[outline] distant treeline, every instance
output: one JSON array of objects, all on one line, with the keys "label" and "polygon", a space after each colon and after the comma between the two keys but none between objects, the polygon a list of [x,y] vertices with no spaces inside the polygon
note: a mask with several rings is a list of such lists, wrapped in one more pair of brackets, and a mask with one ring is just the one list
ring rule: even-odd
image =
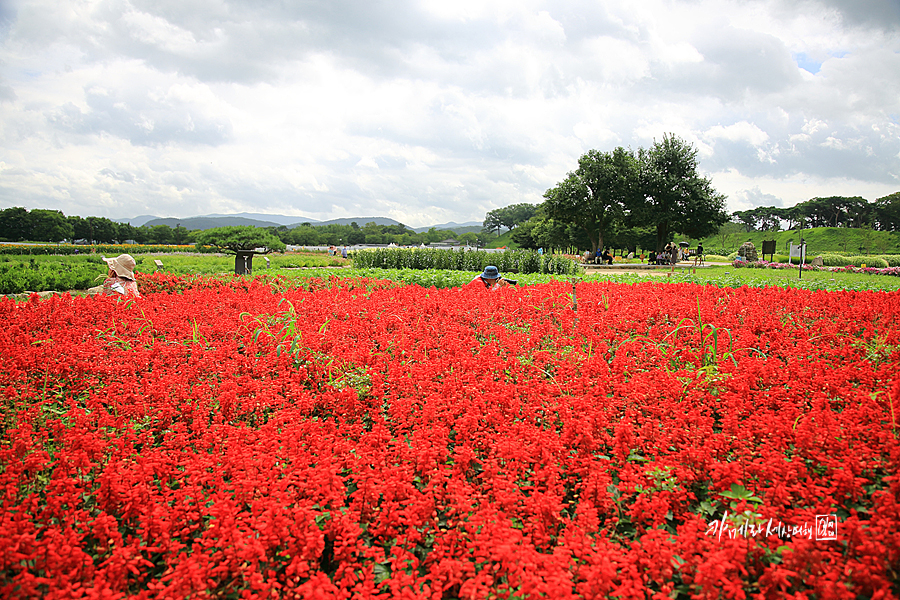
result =
[{"label": "distant treeline", "polygon": [[732,220],[742,224],[748,231],[774,231],[826,227],[869,228],[879,231],[900,231],[900,191],[871,202],[861,197],[840,197],[814,198],[788,208],[762,207],[732,213]]},{"label": "distant treeline", "polygon": [[[114,244],[132,242],[139,244],[174,245],[192,245],[202,232],[179,226],[160,225],[135,227],[126,223],[119,223],[104,217],[65,216],[61,211],[42,209],[27,210],[21,206],[0,210],[0,241],[15,242],[27,241],[46,242],[80,241],[90,244]],[[385,244],[410,245],[431,244],[453,238],[460,244],[483,245],[490,236],[487,232],[468,233],[458,236],[451,230],[437,230],[433,228],[425,232],[417,233],[405,225],[379,225],[368,223],[361,226],[355,222],[348,225],[331,224],[316,226],[306,223],[290,229],[285,226],[262,228],[277,236],[285,244],[304,246],[331,246],[365,244]]]}]

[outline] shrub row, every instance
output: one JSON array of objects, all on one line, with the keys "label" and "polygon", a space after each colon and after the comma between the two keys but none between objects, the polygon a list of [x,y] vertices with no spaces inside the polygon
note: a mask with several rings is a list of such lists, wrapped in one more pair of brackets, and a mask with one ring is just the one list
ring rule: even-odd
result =
[{"label": "shrub row", "polygon": [[860,267],[863,265],[876,268],[900,267],[900,256],[891,255],[869,256],[846,256],[835,254],[823,254],[822,257],[825,266],[853,266]]},{"label": "shrub row", "polygon": [[[87,288],[98,285],[102,282],[106,274],[105,268],[92,264],[51,264],[36,262],[32,259],[30,264],[19,261],[9,261],[0,263],[0,294],[17,294],[26,291],[62,291]],[[97,261],[102,262],[98,256]]]},{"label": "shrub row", "polygon": [[[806,260],[807,264],[816,256],[822,256],[824,266],[835,267],[854,266],[859,267],[863,266],[877,268],[900,267],[900,255],[886,255],[848,256],[837,254],[828,253],[826,254],[816,255],[808,254]],[[797,257],[791,258],[783,254],[775,254],[773,262],[782,263],[800,264]],[[727,255],[731,262],[736,259],[738,253],[734,252]]]},{"label": "shrub row", "polygon": [[413,269],[417,270],[436,269],[467,271],[480,271],[489,265],[494,265],[503,273],[514,273],[577,274],[579,266],[572,259],[554,255],[543,255],[531,250],[518,250],[499,253],[490,253],[478,250],[379,248],[379,249],[356,252],[352,257],[354,268]]},{"label": "shrub row", "polygon": [[[876,256],[871,255],[865,256],[848,256],[836,254],[823,254],[816,256],[821,256],[823,260],[823,265],[829,267],[839,267],[852,266],[861,267],[864,265],[868,267],[879,268],[884,268],[900,266],[900,256],[892,256],[888,255]],[[776,262],[790,263],[796,265],[800,263],[799,258],[795,257],[791,258],[785,255],[775,255]],[[808,255],[806,259],[807,263],[811,262],[814,256]]]}]

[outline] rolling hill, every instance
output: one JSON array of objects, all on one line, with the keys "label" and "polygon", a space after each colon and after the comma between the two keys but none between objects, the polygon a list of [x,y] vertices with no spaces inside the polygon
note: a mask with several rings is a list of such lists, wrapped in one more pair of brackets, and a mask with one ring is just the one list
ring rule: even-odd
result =
[{"label": "rolling hill", "polygon": [[[355,221],[360,227],[372,222],[378,225],[397,225],[401,223],[391,218],[379,217],[365,217],[343,218],[321,221],[297,216],[281,215],[269,215],[257,213],[239,213],[234,215],[212,214],[185,218],[163,217],[144,215],[130,219],[118,219],[123,223],[129,223],[136,227],[164,225],[174,228],[179,225],[190,230],[203,230],[226,226],[286,227],[293,228],[307,222],[314,226],[339,225],[349,225]],[[438,230],[451,230],[460,235],[468,231],[481,231],[481,222],[471,221],[463,224],[452,222],[411,229],[418,233],[434,228]]]}]

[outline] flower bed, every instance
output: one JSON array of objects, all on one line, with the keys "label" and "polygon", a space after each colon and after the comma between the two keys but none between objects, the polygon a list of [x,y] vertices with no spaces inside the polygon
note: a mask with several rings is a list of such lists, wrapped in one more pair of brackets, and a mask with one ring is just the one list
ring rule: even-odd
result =
[{"label": "flower bed", "polygon": [[[865,273],[879,275],[885,275],[900,276],[900,267],[887,267],[883,268],[865,267],[858,267],[851,265],[840,267],[828,267],[824,266],[820,267],[807,264],[803,264],[802,269],[806,271],[840,272],[855,273]],[[749,268],[772,269],[782,270],[799,269],[801,265],[794,265],[787,263],[770,262],[761,260],[751,262],[736,260],[732,262],[735,268]]]},{"label": "flower bed", "polygon": [[896,596],[900,555],[900,458],[895,411],[900,409],[900,294],[877,292],[830,293],[778,288],[726,289],[688,284],[578,283],[576,312],[569,283],[557,282],[497,291],[422,288],[375,280],[315,280],[293,289],[286,280],[217,280],[156,274],[141,278],[143,300],[62,297],[18,303],[0,299],[0,382],[5,410],[0,449],[0,593],[5,597],[223,597],[620,598],[813,594],[821,598]]}]

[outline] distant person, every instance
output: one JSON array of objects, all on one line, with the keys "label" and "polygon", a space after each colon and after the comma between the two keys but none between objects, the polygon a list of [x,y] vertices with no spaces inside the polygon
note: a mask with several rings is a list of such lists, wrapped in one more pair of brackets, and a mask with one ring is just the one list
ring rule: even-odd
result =
[{"label": "distant person", "polygon": [[608,249],[604,249],[600,256],[601,262],[609,265],[613,265],[613,256],[609,253]]},{"label": "distant person", "polygon": [[698,266],[698,261],[700,266],[704,265],[703,264],[703,254],[704,250],[702,244],[698,243],[698,245],[695,256],[694,265],[695,267]]},{"label": "distant person", "polygon": [[130,254],[122,254],[115,258],[103,258],[108,267],[108,275],[102,286],[102,293],[105,295],[113,295],[132,296],[140,298],[140,294],[138,288],[135,278],[134,270],[136,266],[136,261]]},{"label": "distant person", "polygon": [[515,281],[502,278],[496,266],[486,266],[483,272],[477,276],[465,286],[468,287],[483,288],[492,291],[496,290],[511,284],[516,285]]},{"label": "distant person", "polygon": [[343,259],[347,259],[348,254],[348,250],[346,246],[343,246],[342,249],[341,254]]}]

